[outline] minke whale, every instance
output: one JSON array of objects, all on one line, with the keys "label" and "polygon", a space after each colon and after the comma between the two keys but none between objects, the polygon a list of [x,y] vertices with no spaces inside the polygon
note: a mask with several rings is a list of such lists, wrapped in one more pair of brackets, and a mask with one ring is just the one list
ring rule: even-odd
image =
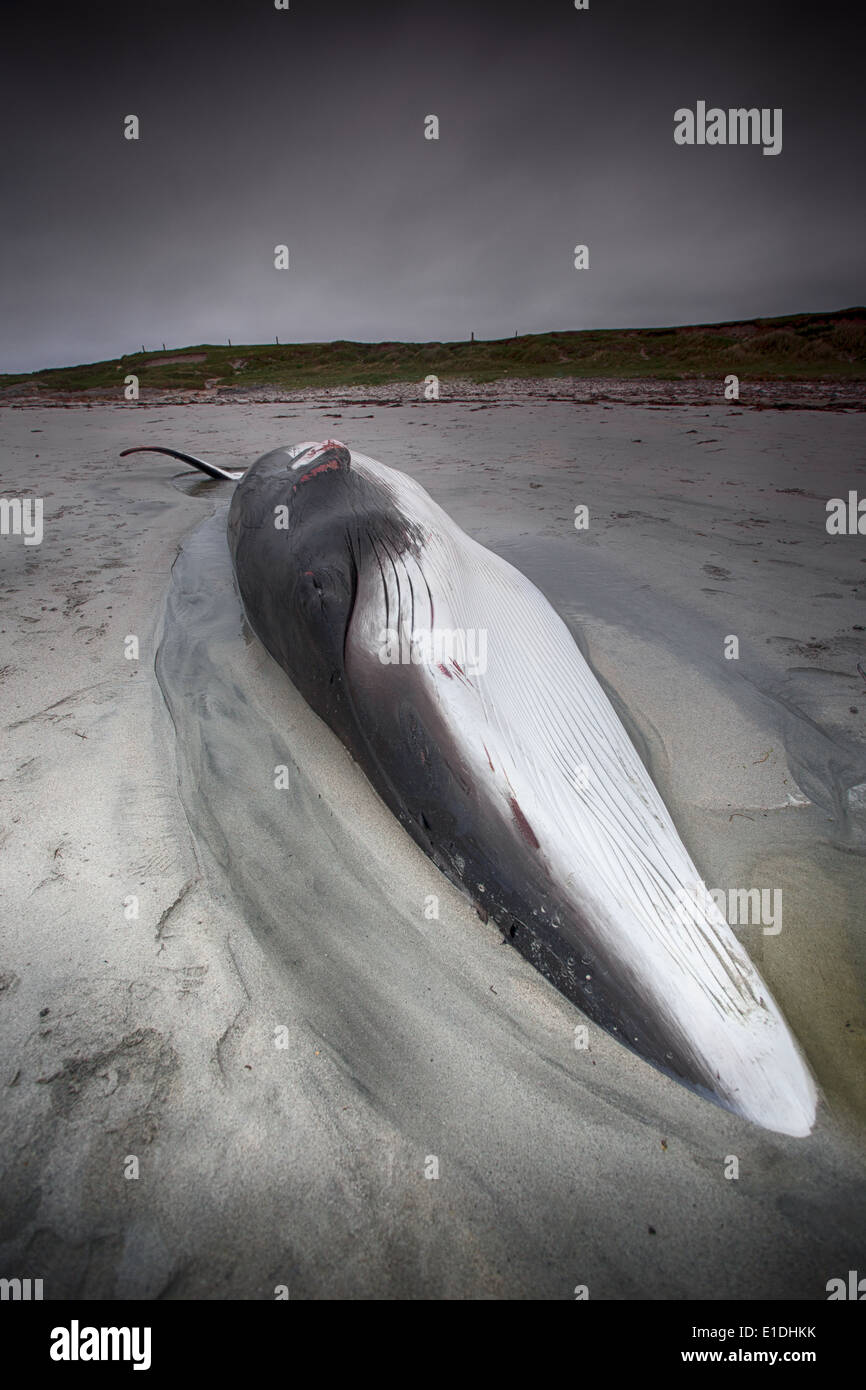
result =
[{"label": "minke whale", "polygon": [[237,583],[250,626],[312,707],[342,740],[388,807],[435,864],[539,971],[593,1021],[649,1063],[706,1098],[771,1131],[805,1137],[815,1122],[816,1092],[809,1070],[775,1001],[712,899],[641,759],[567,627],[537,588],[518,570],[464,533],[416,481],[334,440],[275,449],[238,475],[174,450],[155,449],[237,483],[229,510],[228,540]]}]

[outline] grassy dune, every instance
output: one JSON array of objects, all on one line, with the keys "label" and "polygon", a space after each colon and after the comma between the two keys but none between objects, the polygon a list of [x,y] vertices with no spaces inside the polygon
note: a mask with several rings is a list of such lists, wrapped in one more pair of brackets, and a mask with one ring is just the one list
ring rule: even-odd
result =
[{"label": "grassy dune", "polygon": [[28,387],[57,393],[118,388],[126,374],[137,374],[142,388],[200,389],[209,386],[303,388],[419,380],[432,372],[443,379],[461,377],[484,383],[505,377],[607,377],[675,380],[692,377],[719,377],[729,373],[765,380],[861,380],[866,378],[866,307],[821,313],[709,325],[650,329],[567,331],[488,341],[442,343],[354,342],[218,346],[209,344],[167,351],[133,353],[116,360],[0,376],[0,388]]}]

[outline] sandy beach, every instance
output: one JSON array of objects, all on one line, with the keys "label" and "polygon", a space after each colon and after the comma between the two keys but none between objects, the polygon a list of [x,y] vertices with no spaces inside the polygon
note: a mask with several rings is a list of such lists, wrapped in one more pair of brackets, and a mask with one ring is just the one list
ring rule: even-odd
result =
[{"label": "sandy beach", "polygon": [[[2,945],[0,949],[0,1274],[44,1279],[46,1298],[272,1299],[279,1285],[294,1298],[570,1299],[585,1284],[591,1299],[824,1299],[827,1280],[862,1266],[866,1218],[866,919],[866,540],[826,532],[826,499],[866,491],[863,412],[856,392],[728,402],[654,383],[641,397],[485,393],[431,403],[395,390],[252,399],[0,406],[3,496],[44,498],[43,542],[0,537]],[[745,1123],[658,1074],[593,1026],[587,1050],[574,1047],[581,1015],[517,954],[413,845],[342,748],[244,626],[223,535],[229,488],[157,456],[117,457],[133,444],[167,444],[238,469],[277,444],[334,437],[414,476],[468,533],[524,570],[564,618],[615,704],[709,886],[782,892],[781,930],[740,923],[735,929],[782,1008],[814,1071],[821,1098],[814,1134],[790,1140]],[[274,766],[289,767],[288,789],[274,789]],[[574,528],[578,506],[589,507],[589,529]]]}]

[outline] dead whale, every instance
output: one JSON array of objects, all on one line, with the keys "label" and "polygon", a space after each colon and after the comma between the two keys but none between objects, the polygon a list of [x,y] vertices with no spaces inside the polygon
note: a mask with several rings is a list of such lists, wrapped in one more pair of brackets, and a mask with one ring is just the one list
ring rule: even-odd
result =
[{"label": "dead whale", "polygon": [[[258,460],[238,481],[229,512],[228,537],[236,578],[250,626],[322,719],[337,733],[408,833],[531,963],[590,1018],[654,1066],[716,1103],[770,1130],[803,1137],[815,1122],[816,1090],[802,1055],[769,991],[709,895],[645,767],[568,629],[541,593],[522,573],[466,535],[414,480],[334,440],[276,449]],[[157,449],[233,481],[236,476],[178,451]]]}]

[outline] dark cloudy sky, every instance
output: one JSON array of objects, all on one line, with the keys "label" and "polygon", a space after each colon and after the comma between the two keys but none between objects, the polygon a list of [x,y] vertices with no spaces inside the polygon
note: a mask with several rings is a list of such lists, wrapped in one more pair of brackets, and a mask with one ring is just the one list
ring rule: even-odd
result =
[{"label": "dark cloudy sky", "polygon": [[[864,105],[859,3],[790,4],[775,0],[592,0],[586,13],[563,0],[292,0],[289,12],[275,11],[272,0],[154,0],[66,3],[5,0],[0,64],[2,236],[0,371],[110,358],[126,351],[207,341],[449,339],[588,327],[645,326],[830,309],[863,303]],[[756,148],[682,148],[673,143],[673,111],[702,99],[715,106],[783,107],[783,151],[771,158]],[[133,112],[142,120],[138,143],[123,139],[123,117]],[[290,245],[290,271],[273,269],[273,246]],[[574,271],[572,248],[589,244],[590,269]],[[423,139],[424,116],[440,117],[439,142]]]}]

